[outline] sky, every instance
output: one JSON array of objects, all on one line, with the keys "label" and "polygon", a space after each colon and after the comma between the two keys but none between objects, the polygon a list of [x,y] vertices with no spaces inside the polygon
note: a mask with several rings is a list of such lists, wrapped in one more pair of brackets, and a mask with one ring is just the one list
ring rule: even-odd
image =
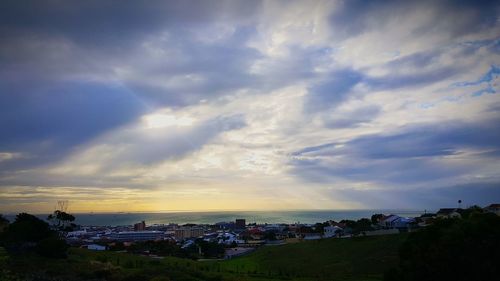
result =
[{"label": "sky", "polygon": [[500,201],[500,1],[169,1],[26,1],[1,1],[0,16],[0,212],[51,212],[58,200],[68,200],[71,212],[248,210],[323,209],[433,209],[456,206],[459,199],[464,206],[476,204],[482,206]]}]

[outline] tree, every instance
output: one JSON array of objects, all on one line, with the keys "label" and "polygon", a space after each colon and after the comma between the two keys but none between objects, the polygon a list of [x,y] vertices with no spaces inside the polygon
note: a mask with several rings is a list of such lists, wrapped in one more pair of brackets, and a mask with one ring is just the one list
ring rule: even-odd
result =
[{"label": "tree", "polygon": [[329,226],[329,223],[327,222],[323,222],[325,223],[316,223],[314,226],[315,232],[322,233],[324,232],[324,227]]},{"label": "tree", "polygon": [[4,217],[0,214],[0,233],[4,231],[8,226],[9,225],[9,221]]},{"label": "tree", "polygon": [[40,241],[37,245],[35,251],[40,255],[45,257],[54,258],[64,258],[67,256],[66,253],[69,247],[69,245],[63,240],[58,238],[55,234]]},{"label": "tree", "polygon": [[49,257],[64,257],[67,249],[67,246],[64,240],[60,240],[57,233],[51,230],[48,223],[30,214],[25,213],[21,213],[16,216],[15,222],[11,223],[3,235],[2,243],[9,252],[14,253],[20,253],[32,251],[35,251],[40,254]]},{"label": "tree", "polygon": [[49,215],[47,219],[47,220],[52,221],[54,226],[61,230],[65,230],[69,225],[69,224],[75,220],[75,217],[72,215],[60,210],[57,210],[53,212],[55,213]]},{"label": "tree", "polygon": [[468,218],[474,214],[483,213],[484,213],[484,210],[480,207],[476,205],[475,205],[463,210],[459,210],[458,212],[459,212],[462,218]]},{"label": "tree", "polygon": [[275,241],[277,239],[276,236],[276,232],[271,230],[269,231],[265,231],[264,234],[263,238],[270,241]]},{"label": "tree", "polygon": [[36,243],[45,238],[51,235],[51,232],[48,224],[42,220],[30,214],[25,213],[21,213],[16,216],[15,221],[11,224],[5,233],[4,238],[4,242],[12,246],[28,243]]},{"label": "tree", "polygon": [[371,216],[371,220],[372,224],[377,224],[382,217],[383,219],[384,215],[382,214],[375,214]]},{"label": "tree", "polygon": [[400,266],[385,274],[385,281],[399,280],[403,281],[426,280],[475,280],[479,281],[488,280],[500,275],[500,260],[497,255],[500,251],[500,244],[497,239],[500,235],[500,217],[487,213],[476,213],[465,219],[448,219],[438,220],[434,224],[416,232],[411,233],[407,240],[401,247],[399,252]]}]

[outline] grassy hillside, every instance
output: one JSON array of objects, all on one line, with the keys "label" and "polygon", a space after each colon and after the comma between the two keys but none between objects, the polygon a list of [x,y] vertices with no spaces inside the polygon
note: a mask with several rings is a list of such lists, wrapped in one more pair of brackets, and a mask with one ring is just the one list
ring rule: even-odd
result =
[{"label": "grassy hillside", "polygon": [[270,246],[264,247],[247,256],[242,257],[220,263],[222,270],[242,273],[259,273],[255,275],[277,277],[301,280],[377,280],[381,279],[384,271],[394,266],[398,261],[398,247],[406,238],[406,234],[371,237],[362,237],[350,239],[326,239],[279,246]]},{"label": "grassy hillside", "polygon": [[214,281],[260,281],[283,280],[309,281],[332,280],[380,280],[384,271],[397,263],[397,249],[407,235],[390,235],[375,237],[365,237],[350,239],[328,239],[276,246],[265,246],[249,255],[225,261],[209,261],[201,262],[171,257],[156,259],[118,252],[98,252],[72,248],[67,259],[49,259],[34,255],[11,256],[6,260],[5,251],[0,251],[3,258],[0,262],[0,280],[13,280],[38,278],[38,280],[129,280]]}]

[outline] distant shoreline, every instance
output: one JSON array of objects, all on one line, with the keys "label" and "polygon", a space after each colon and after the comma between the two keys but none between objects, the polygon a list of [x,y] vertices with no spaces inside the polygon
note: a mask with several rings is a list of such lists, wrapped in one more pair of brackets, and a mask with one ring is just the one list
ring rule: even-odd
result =
[{"label": "distant shoreline", "polygon": [[[426,210],[392,209],[366,209],[364,210],[291,210],[269,211],[215,211],[165,212],[132,212],[98,213],[73,213],[76,218],[75,224],[86,226],[110,226],[131,225],[141,221],[145,221],[147,225],[156,224],[184,224],[188,223],[199,224],[213,224],[219,222],[224,222],[233,221],[238,218],[246,219],[247,223],[262,223],[275,224],[284,223],[289,224],[298,222],[307,224],[332,220],[339,221],[343,219],[347,219],[356,220],[362,218],[369,218],[374,214],[380,213],[385,214],[394,214],[411,217],[418,216],[424,213]],[[4,216],[11,221],[15,218],[15,214],[9,214]],[[49,214],[35,214],[44,220]],[[435,210],[427,210],[428,214]]]}]

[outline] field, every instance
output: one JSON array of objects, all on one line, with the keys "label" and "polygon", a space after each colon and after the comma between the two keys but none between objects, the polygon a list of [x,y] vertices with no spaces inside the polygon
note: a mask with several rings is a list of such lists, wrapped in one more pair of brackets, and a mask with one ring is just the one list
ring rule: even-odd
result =
[{"label": "field", "polygon": [[386,270],[397,264],[398,260],[398,248],[407,235],[387,235],[374,237],[362,237],[350,239],[327,239],[290,244],[279,246],[266,246],[246,256],[222,262],[222,270],[240,273],[258,273],[262,276],[269,276],[287,278],[294,280],[380,280]]},{"label": "field", "polygon": [[200,262],[172,257],[157,259],[116,252],[98,252],[81,249],[71,248],[68,259],[56,260],[42,258],[35,255],[16,257],[9,257],[9,262],[3,261],[3,271],[5,276],[0,280],[16,280],[7,276],[15,276],[15,272],[21,272],[26,276],[38,277],[42,276],[51,280],[152,280],[201,281],[213,280],[256,281],[285,280],[307,281],[334,280],[382,280],[383,272],[397,263],[397,249],[401,242],[405,239],[407,235],[390,235],[374,237],[362,237],[350,239],[327,239],[276,246],[265,246],[246,256],[224,261],[204,261]]}]

